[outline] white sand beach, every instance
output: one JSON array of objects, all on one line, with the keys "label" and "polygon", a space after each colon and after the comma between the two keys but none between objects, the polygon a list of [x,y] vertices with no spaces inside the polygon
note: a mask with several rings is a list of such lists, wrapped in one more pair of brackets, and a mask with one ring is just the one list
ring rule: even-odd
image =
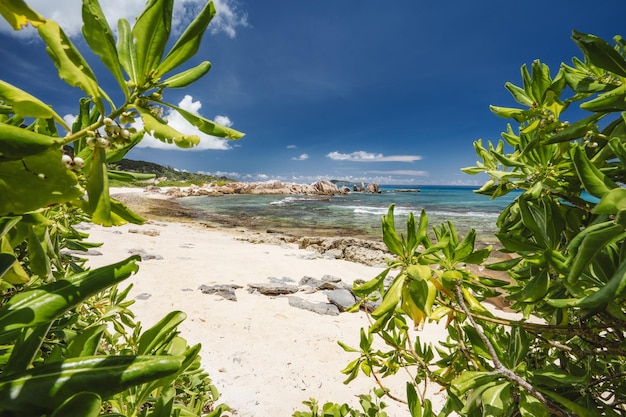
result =
[{"label": "white sand beach", "polygon": [[[369,280],[383,269],[341,260],[331,260],[291,245],[254,244],[240,240],[245,231],[211,229],[195,223],[167,222],[156,220],[141,226],[131,225],[109,228],[90,226],[88,241],[105,243],[97,250],[101,255],[89,256],[89,265],[96,267],[124,259],[134,252],[141,252],[143,257],[139,272],[126,281],[134,286],[129,296],[137,299],[132,309],[145,330],[173,309],[183,311],[189,316],[179,329],[190,344],[202,343],[202,362],[222,396],[220,401],[232,407],[234,416],[291,416],[294,411],[306,411],[301,402],[315,397],[321,404],[328,401],[358,406],[357,394],[368,394],[375,382],[364,375],[344,386],[345,375],[339,372],[358,354],[346,353],[337,343],[338,339],[358,348],[359,329],[368,325],[365,313],[342,313],[336,316],[324,315],[290,306],[287,296],[270,296],[249,292],[246,287],[251,283],[269,283],[272,277],[297,284],[305,276],[316,278],[332,275],[349,284],[358,279]],[[242,287],[235,290],[237,301],[230,301],[216,294],[204,294],[198,287],[219,284],[234,284]],[[388,386],[403,398],[407,375],[403,373],[394,379],[385,380]],[[405,416],[408,412],[406,406],[385,398],[389,416]],[[442,330],[435,325],[427,325],[421,336],[424,341],[442,338]],[[327,301],[323,292],[307,293],[301,290],[295,296],[311,301]],[[444,402],[443,394],[433,393],[431,397],[435,404]]]}]

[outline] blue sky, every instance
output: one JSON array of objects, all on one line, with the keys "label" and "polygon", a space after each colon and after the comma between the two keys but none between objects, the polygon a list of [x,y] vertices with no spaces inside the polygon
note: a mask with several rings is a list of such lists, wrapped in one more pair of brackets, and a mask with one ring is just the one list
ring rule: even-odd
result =
[{"label": "blue sky", "polygon": [[[246,133],[245,137],[236,142],[204,137],[198,150],[185,150],[160,146],[150,139],[129,154],[129,158],[155,162],[194,172],[200,171],[250,181],[275,179],[306,183],[321,179],[341,179],[389,184],[479,184],[484,178],[465,175],[459,169],[476,163],[472,142],[478,139],[497,141],[508,122],[490,113],[488,105],[516,106],[503,84],[508,80],[521,85],[519,68],[537,58],[549,65],[554,76],[560,63],[581,55],[570,37],[573,29],[610,39],[617,34],[626,36],[626,2],[620,0],[485,1],[343,0],[294,1],[216,0],[218,16],[210,26],[197,58],[189,66],[204,60],[212,61],[212,70],[201,80],[187,89],[167,91],[165,99]],[[17,34],[0,25],[1,79],[14,84],[48,102],[62,115],[76,114],[80,90],[63,85],[33,30]],[[69,34],[80,34],[80,0],[38,1],[27,2],[45,16],[57,19]],[[123,15],[130,19],[142,8],[143,0],[100,0],[111,23]],[[101,84],[115,90],[116,85],[76,36],[73,40],[93,64]],[[199,0],[177,0],[175,24],[181,24],[203,2]]]}]

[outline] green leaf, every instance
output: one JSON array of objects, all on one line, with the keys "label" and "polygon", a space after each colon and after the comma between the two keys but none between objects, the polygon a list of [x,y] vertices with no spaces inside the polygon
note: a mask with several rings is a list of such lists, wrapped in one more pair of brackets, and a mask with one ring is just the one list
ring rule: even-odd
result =
[{"label": "green leaf", "polygon": [[116,46],[120,63],[133,83],[137,86],[139,70],[137,54],[135,44],[132,35],[132,31],[129,22],[124,18],[118,20],[118,40]]},{"label": "green leaf", "polygon": [[145,130],[154,137],[166,143],[173,143],[182,148],[189,148],[198,144],[200,140],[198,136],[194,135],[186,135],[174,129],[155,116],[147,109],[141,107],[137,107],[143,121]]},{"label": "green leaf", "polygon": [[505,83],[505,87],[513,96],[516,101],[520,104],[528,106],[533,106],[534,100],[527,95],[524,89],[520,88],[509,82]]},{"label": "green leaf", "polygon": [[108,164],[112,164],[121,160],[143,139],[144,135],[144,131],[138,131],[138,132],[131,134],[130,138],[123,147],[117,148],[118,147],[107,149],[106,154],[106,159]]},{"label": "green leaf", "polygon": [[521,257],[516,257],[514,258],[503,261],[498,262],[489,264],[486,265],[486,268],[491,270],[498,271],[507,271],[515,266],[521,261],[524,259]]},{"label": "green leaf", "polygon": [[[4,162],[0,163],[0,207],[0,216],[28,213],[55,204],[68,202],[80,197],[84,194],[79,187],[76,175],[61,163],[62,152],[57,149],[50,149],[37,155],[27,157],[20,161]],[[32,190],[37,190],[36,194]]]},{"label": "green leaf", "polygon": [[28,411],[29,415],[38,415],[49,414],[64,403],[70,397],[87,389],[103,398],[107,398],[134,386],[170,375],[178,371],[182,361],[182,357],[126,356],[97,356],[93,357],[68,359],[62,362],[51,363],[34,368],[19,374],[0,377],[0,410],[21,413]]},{"label": "green leaf", "polygon": [[120,181],[128,182],[138,180],[146,180],[155,178],[157,174],[148,174],[128,172],[124,171],[120,171],[108,169],[107,172],[109,179],[114,179]]},{"label": "green leaf", "polygon": [[4,81],[0,80],[0,96],[4,101],[5,104],[9,104],[15,113],[25,117],[43,118],[45,119],[52,118],[61,125],[69,132],[69,128],[63,119],[55,112],[53,110],[51,106],[44,103],[35,97],[24,91]]},{"label": "green leaf", "polygon": [[545,106],[546,102],[546,94],[551,85],[551,80],[548,65],[542,64],[538,59],[532,62],[532,70],[531,83],[532,95],[539,106]]},{"label": "green leaf", "polygon": [[582,149],[578,147],[574,147],[572,150],[572,158],[577,174],[586,191],[595,197],[601,198],[612,189],[618,188],[618,185],[605,175],[594,165],[591,162]]},{"label": "green leaf", "polygon": [[[30,282],[30,277],[28,274],[17,260],[17,256],[13,250],[13,246],[5,235],[0,238],[0,253],[3,254],[3,260],[5,268],[6,268],[2,275],[2,279],[6,282],[13,284],[24,284]],[[11,258],[15,260],[9,265]]]},{"label": "green leaf", "polygon": [[141,257],[133,256],[114,264],[80,273],[34,289],[22,292],[14,296],[0,308],[0,341],[3,334],[12,330],[36,326],[49,322],[92,295],[102,290],[122,281],[138,270],[137,262]]},{"label": "green leaf", "polygon": [[613,112],[626,110],[626,84],[621,85],[621,86],[601,94],[597,97],[580,105],[580,108],[586,110],[596,112]]},{"label": "green leaf", "polygon": [[521,417],[548,417],[549,413],[545,406],[538,400],[527,392],[521,389],[520,393],[519,406],[519,410]]},{"label": "green leaf", "polygon": [[393,211],[395,206],[393,204],[389,207],[387,216],[382,216],[382,220],[383,240],[389,251],[394,254],[401,257],[404,256],[404,249],[401,242],[400,238],[397,233],[395,227],[395,220]]},{"label": "green leaf", "polygon": [[110,202],[112,215],[115,219],[116,225],[127,223],[136,224],[140,225],[145,223],[147,219],[139,215],[133,211],[128,208],[125,204],[110,197]]},{"label": "green leaf", "polygon": [[579,278],[583,272],[591,263],[597,254],[601,252],[605,247],[615,240],[620,239],[625,235],[625,231],[624,227],[611,221],[601,223],[588,227],[579,233],[570,243],[568,247],[569,257],[572,263],[567,279],[568,283],[575,283]]},{"label": "green leaf", "polygon": [[[619,159],[622,164],[626,166],[626,146],[622,143],[621,139],[617,137],[614,137],[609,140],[608,144],[610,148],[613,152]],[[624,119],[622,118],[618,120],[620,122],[619,126],[624,126]]]},{"label": "green leaf", "polygon": [[172,416],[172,410],[174,402],[174,398],[176,394],[176,390],[171,386],[168,388],[163,390],[159,396],[150,415],[152,417],[168,417]]},{"label": "green leaf", "polygon": [[564,78],[569,86],[577,93],[590,94],[609,91],[617,87],[613,84],[607,83],[590,76],[591,71],[585,70],[585,71],[562,64],[561,67],[563,71]]},{"label": "green leaf", "polygon": [[422,410],[422,405],[414,386],[411,382],[407,382],[406,386],[407,396],[407,400],[411,417],[423,417]]},{"label": "green leaf", "polygon": [[52,321],[34,327],[23,329],[19,333],[11,354],[6,364],[3,369],[3,375],[13,374],[22,372],[32,367],[32,362],[40,351],[41,346],[52,324]]},{"label": "green leaf", "polygon": [[29,258],[29,264],[31,271],[45,281],[52,277],[52,273],[50,261],[47,255],[44,246],[47,239],[46,240],[47,229],[40,227],[29,227],[29,233],[27,251]]},{"label": "green leaf", "polygon": [[492,112],[498,116],[504,118],[512,118],[518,122],[523,122],[527,120],[532,117],[529,112],[521,109],[513,108],[509,108],[497,106],[490,105],[489,107]]},{"label": "green leaf", "polygon": [[574,416],[581,417],[600,417],[604,414],[599,413],[599,412],[580,405],[560,395],[555,392],[537,387],[538,391],[548,397],[556,403],[561,405],[566,409],[572,412]]},{"label": "green leaf", "polygon": [[53,411],[50,417],[99,417],[102,403],[100,396],[91,392],[81,392],[74,395],[69,398]]},{"label": "green leaf", "polygon": [[400,303],[402,288],[406,279],[406,275],[400,273],[394,280],[386,292],[381,303],[371,314],[376,319],[380,318],[386,315],[398,306],[399,301]]},{"label": "green leaf", "polygon": [[97,0],[83,0],[82,11],[83,24],[82,32],[86,41],[91,48],[93,52],[97,54],[105,65],[114,76],[127,98],[129,93],[124,77],[121,70],[114,38],[110,27]]},{"label": "green leaf", "polygon": [[601,119],[604,116],[601,114],[593,114],[593,115],[572,124],[559,131],[543,142],[545,144],[559,143],[581,138],[585,136],[589,130],[591,130],[597,121]]},{"label": "green leaf", "polygon": [[597,214],[615,214],[620,211],[626,209],[626,189],[622,188],[616,188],[609,191],[605,194],[594,208],[593,212]]},{"label": "green leaf", "polygon": [[481,396],[481,401],[483,409],[483,416],[492,416],[505,415],[505,411],[511,406],[511,382],[504,382],[490,387],[483,392]]},{"label": "green leaf", "polygon": [[83,205],[86,212],[90,214],[94,223],[106,226],[111,226],[118,223],[118,219],[116,219],[111,210],[111,205],[109,192],[107,171],[105,150],[101,147],[95,147],[93,151],[93,158],[90,164],[89,175],[87,185],[88,200]]},{"label": "green leaf", "polygon": [[549,366],[544,369],[538,369],[533,371],[531,381],[542,386],[558,388],[565,386],[572,387],[585,383],[590,378],[587,376],[574,376],[554,366]]},{"label": "green leaf", "polygon": [[503,232],[499,232],[495,234],[507,251],[512,252],[532,252],[541,251],[543,248],[532,241],[521,236],[510,233]]},{"label": "green leaf", "polygon": [[1,280],[4,275],[4,274],[10,270],[14,264],[17,259],[17,257],[13,254],[6,253],[0,252],[0,278]]},{"label": "green leaf", "polygon": [[610,302],[623,295],[626,288],[626,260],[621,262],[619,267],[604,286],[600,287],[598,290],[579,301],[576,305],[583,309],[597,309],[606,307]]},{"label": "green leaf", "polygon": [[385,279],[391,269],[392,268],[387,268],[379,274],[374,278],[364,283],[359,285],[355,283],[353,287],[353,290],[356,295],[360,297],[363,297],[368,295],[375,290],[383,288],[384,282]]},{"label": "green leaf", "polygon": [[216,11],[212,1],[209,1],[186,29],[160,64],[157,69],[157,75],[162,75],[181,65],[197,53],[203,36],[209,23],[215,15]]},{"label": "green leaf", "polygon": [[186,314],[180,311],[172,311],[153,326],[142,334],[138,342],[137,352],[141,355],[144,354],[154,354],[156,349],[160,346],[170,341],[175,334],[176,327],[186,319]]},{"label": "green leaf", "polygon": [[488,258],[491,253],[493,247],[490,245],[486,247],[477,251],[472,252],[471,254],[463,258],[462,261],[468,264],[480,265]]},{"label": "green leaf", "polygon": [[158,87],[167,88],[183,88],[196,81],[205,75],[211,68],[211,63],[207,61],[204,61],[197,66],[181,72],[170,77],[163,81],[158,84]]},{"label": "green leaf", "polygon": [[210,120],[187,111],[177,106],[166,103],[161,103],[174,109],[190,123],[204,133],[213,136],[234,140],[240,139],[244,134],[238,131],[220,125]]},{"label": "green leaf", "polygon": [[89,356],[95,355],[97,351],[100,341],[104,332],[107,328],[107,324],[101,324],[101,325],[90,327],[81,331],[76,337],[71,340],[65,352],[65,358],[71,358]]},{"label": "green leaf", "polygon": [[[13,160],[21,159],[25,157],[39,154],[53,147],[58,147],[62,144],[60,138],[33,132],[33,131],[3,123],[0,123],[0,163]],[[59,156],[59,165],[60,161],[61,156]]]},{"label": "green leaf", "polygon": [[170,34],[173,3],[173,0],[149,0],[146,5],[144,10],[138,18],[132,30],[132,34],[134,38],[138,64],[137,68],[139,77],[137,81],[140,87],[146,86],[153,82],[152,80],[157,78],[157,70]]},{"label": "green leaf", "polygon": [[102,99],[107,95],[103,95],[92,69],[57,23],[51,20],[47,20],[46,22],[38,27],[39,34],[46,44],[48,53],[57,68],[59,72],[59,76],[69,84],[80,88],[91,98],[103,114],[104,110]]},{"label": "green leaf", "polygon": [[475,229],[470,229],[470,230],[463,240],[460,242],[454,250],[454,259],[457,261],[462,261],[470,255],[473,251],[475,242],[476,234]]},{"label": "green leaf", "polygon": [[574,30],[572,34],[572,38],[592,64],[598,67],[606,70],[623,77],[626,77],[626,62],[619,52],[605,41],[593,35],[587,34]]},{"label": "green leaf", "polygon": [[543,269],[538,273],[525,285],[521,291],[511,294],[510,297],[515,300],[525,303],[534,303],[544,298],[548,291],[550,284],[549,274],[547,269]]},{"label": "green leaf", "polygon": [[11,26],[15,30],[20,30],[29,23],[34,27],[37,27],[46,21],[46,19],[30,8],[27,5],[23,0],[12,0],[10,1],[4,1],[0,2],[0,13]]},{"label": "green leaf", "polygon": [[452,393],[458,397],[464,396],[468,391],[481,386],[498,378],[497,375],[481,371],[464,371],[457,378],[453,380],[450,386]]}]

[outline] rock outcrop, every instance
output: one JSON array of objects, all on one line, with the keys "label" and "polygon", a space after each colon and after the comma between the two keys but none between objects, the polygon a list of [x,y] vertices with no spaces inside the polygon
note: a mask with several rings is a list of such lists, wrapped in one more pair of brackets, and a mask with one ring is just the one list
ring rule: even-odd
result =
[{"label": "rock outcrop", "polygon": [[289,235],[285,235],[278,233],[250,233],[239,239],[253,243],[263,243],[279,245],[292,244],[297,245],[299,249],[305,249],[313,252],[319,254],[318,257],[322,257],[334,259],[340,259],[360,263],[371,266],[386,266],[386,259],[391,256],[383,242],[347,237],[300,237]]},{"label": "rock outcrop", "polygon": [[[156,186],[150,186],[145,188],[145,192],[164,194],[170,197],[176,198],[190,196],[217,196],[231,194],[274,194],[278,195],[287,194],[330,195],[348,194],[353,191],[348,186],[339,187],[331,181],[323,180],[317,181],[311,184],[304,184],[284,182],[277,180],[271,180],[263,182],[234,182],[223,185],[219,185],[211,183],[200,186],[194,185],[187,187],[168,187],[160,188]],[[359,192],[380,193],[378,184],[371,183],[365,187],[363,183],[358,189],[355,185],[352,189]]]}]

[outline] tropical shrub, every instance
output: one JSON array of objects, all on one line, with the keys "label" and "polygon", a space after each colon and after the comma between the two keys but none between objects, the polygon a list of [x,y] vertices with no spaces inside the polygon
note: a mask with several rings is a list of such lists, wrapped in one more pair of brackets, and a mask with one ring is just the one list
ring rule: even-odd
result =
[{"label": "tropical shrub", "polygon": [[[107,164],[116,163],[149,132],[153,137],[180,147],[193,147],[200,139],[176,131],[161,118],[162,107],[172,108],[204,133],[236,140],[243,134],[163,101],[166,88],[183,88],[206,74],[210,68],[208,61],[183,71],[179,69],[196,53],[204,33],[216,10],[210,1],[166,53],[170,32],[173,0],[150,0],[132,28],[124,18],[119,21],[116,40],[96,0],[82,1],[83,38],[118,83],[121,103],[114,103],[112,90],[105,92],[88,63],[57,23],[39,15],[21,0],[0,3],[0,13],[16,31],[29,24],[35,27],[62,79],[71,86],[80,88],[87,96],[77,104],[78,117],[71,127],[46,103],[18,87],[0,80],[0,279],[0,415],[69,415],[96,416],[102,413],[131,416],[220,415],[228,407],[214,404],[219,395],[199,363],[199,345],[189,347],[176,328],[184,318],[183,312],[173,312],[144,332],[129,308],[132,302],[125,299],[129,289],[120,292],[116,285],[138,270],[139,257],[133,256],[112,265],[91,270],[70,250],[85,250],[94,246],[75,225],[86,220],[107,226],[146,221],[109,196],[109,179],[137,179],[135,174],[107,171]],[[136,118],[141,119],[143,130],[133,127]]]},{"label": "tropical shrub", "polygon": [[[493,279],[467,266],[485,263],[493,248],[475,249],[475,231],[460,238],[451,222],[429,230],[427,215],[422,211],[418,221],[411,214],[404,234],[396,230],[392,206],[382,220],[383,240],[394,257],[382,274],[353,288],[363,302],[379,300],[379,306],[371,313],[372,325],[362,330],[359,348],[340,345],[359,356],[344,369],[348,382],[362,373],[373,378],[389,397],[406,403],[411,416],[435,416],[424,385],[436,383],[446,391],[447,399],[439,415],[488,416],[626,416],[626,188],[626,41],[615,36],[615,47],[594,36],[573,31],[573,39],[581,49],[584,58],[574,58],[572,65],[563,64],[553,78],[548,67],[538,61],[521,68],[522,85],[505,84],[520,108],[490,107],[494,114],[511,120],[498,143],[477,141],[473,144],[480,161],[463,171],[469,174],[485,173],[489,179],[477,192],[495,198],[516,190],[517,196],[498,217],[496,235],[508,259],[486,265],[487,269],[507,272],[507,279]],[[384,377],[402,370],[410,373],[406,396],[398,397],[384,388]],[[448,335],[437,344],[422,343],[418,329],[443,320]],[[484,299],[496,296],[506,297],[519,318],[510,320],[485,307]],[[328,403],[321,415],[349,415],[337,404]]]}]

